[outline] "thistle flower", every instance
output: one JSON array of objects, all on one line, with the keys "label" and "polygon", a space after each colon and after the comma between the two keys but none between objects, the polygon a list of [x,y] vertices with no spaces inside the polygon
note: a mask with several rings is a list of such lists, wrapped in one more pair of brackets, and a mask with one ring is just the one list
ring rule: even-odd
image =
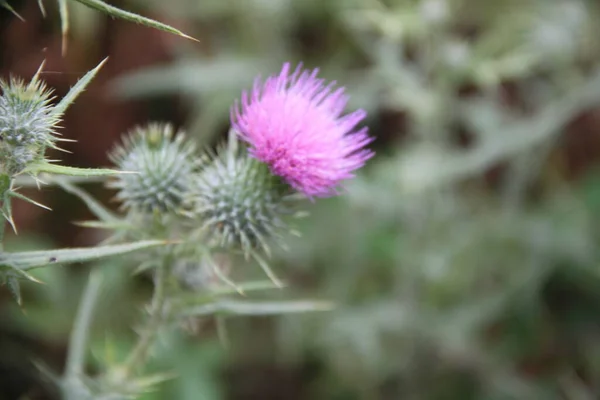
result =
[{"label": "thistle flower", "polygon": [[279,75],[270,77],[263,83],[257,78],[251,93],[243,92],[241,104],[236,103],[231,110],[232,125],[239,133],[239,137],[249,145],[249,152],[256,159],[268,165],[272,173],[283,178],[290,185],[310,198],[337,195],[337,189],[342,181],[353,177],[352,172],[362,166],[374,154],[364,147],[372,141],[366,127],[356,128],[366,116],[365,111],[360,109],[349,114],[342,115],[348,99],[342,87],[334,90],[335,82],[325,85],[325,80],[317,78],[318,69],[303,71],[301,63],[290,76],[290,63],[285,63]]},{"label": "thistle flower", "polygon": [[190,178],[195,168],[195,162],[192,157],[194,146],[186,141],[183,133],[175,131],[171,125],[165,124],[153,123],[143,127],[137,127],[127,136],[123,140],[123,144],[116,147],[110,155],[111,160],[123,171],[131,171],[136,173],[118,175],[116,180],[109,182],[108,186],[119,190],[116,198],[123,202],[123,207],[145,213],[160,212],[171,212],[177,210],[181,205],[191,182]]},{"label": "thistle flower", "polygon": [[36,76],[27,84],[18,79],[12,78],[8,82],[0,80],[0,89],[3,93],[0,97],[0,173],[15,176],[24,170],[27,166],[44,158],[45,150],[49,147],[58,149],[56,142],[58,141],[56,129],[60,119],[59,113],[55,112],[51,104],[52,98],[52,93]]},{"label": "thistle flower", "polygon": [[193,215],[202,221],[200,231],[206,234],[211,245],[229,249],[239,248],[247,255],[251,254],[255,248],[261,247],[268,253],[268,238],[279,237],[279,230],[287,227],[281,217],[291,213],[288,203],[293,198],[281,192],[281,183],[270,173],[265,165],[248,156],[247,152],[238,150],[236,137],[232,134],[227,148],[222,146],[196,178],[194,188],[190,193],[190,202]]}]

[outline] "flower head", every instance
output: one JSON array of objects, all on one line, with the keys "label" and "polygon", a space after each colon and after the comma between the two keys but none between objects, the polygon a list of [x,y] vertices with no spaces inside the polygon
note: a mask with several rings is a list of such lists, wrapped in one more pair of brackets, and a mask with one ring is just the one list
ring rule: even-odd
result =
[{"label": "flower head", "polygon": [[356,128],[365,117],[367,113],[361,109],[342,115],[348,99],[343,88],[334,89],[335,81],[326,85],[324,80],[317,78],[318,69],[304,71],[301,64],[291,73],[290,64],[286,62],[278,76],[271,76],[263,83],[257,78],[250,94],[243,92],[241,106],[236,103],[232,109],[232,125],[238,132],[240,138],[248,144],[251,156],[268,165],[272,173],[281,177],[294,188],[309,197],[324,197],[335,195],[340,182],[353,177],[352,172],[362,166],[374,153],[364,147],[372,141],[367,128]]}]

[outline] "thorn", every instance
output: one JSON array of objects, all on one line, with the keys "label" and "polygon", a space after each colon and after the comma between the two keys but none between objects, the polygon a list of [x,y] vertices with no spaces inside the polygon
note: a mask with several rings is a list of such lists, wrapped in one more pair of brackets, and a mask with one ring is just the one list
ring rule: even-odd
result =
[{"label": "thorn", "polygon": [[46,18],[46,11],[42,1],[40,0],[38,0],[38,5],[40,9],[41,15],[42,13],[43,18]]},{"label": "thorn", "polygon": [[186,34],[182,33],[180,33],[180,37],[181,36],[187,39],[191,40],[195,42],[200,43],[200,40]]},{"label": "thorn", "polygon": [[279,288],[283,288],[284,286],[283,282],[278,278],[277,277],[269,266],[268,263],[255,252],[253,250],[252,254],[253,258],[257,261],[262,269],[269,278],[273,283],[273,284]]},{"label": "thorn", "polygon": [[18,198],[22,200],[30,203],[47,210],[50,211],[52,211],[52,209],[46,206],[27,197],[19,193],[13,191],[10,195],[13,197]]},{"label": "thorn", "polygon": [[41,190],[40,184],[44,184],[43,185],[47,184],[36,176],[33,177],[36,183],[37,189],[40,190]]},{"label": "thorn", "polygon": [[9,5],[6,3],[2,3],[2,5],[16,16],[20,21],[25,22],[26,22],[24,18]]},{"label": "thorn", "polygon": [[[72,154],[74,153],[70,151],[62,148],[55,145],[53,145],[52,148],[58,151],[64,152],[65,153]],[[68,141],[66,140],[56,139],[58,140],[56,141]],[[54,161],[49,161],[52,162]],[[57,161],[56,159],[55,161]]]},{"label": "thorn", "polygon": [[12,218],[12,213],[9,217],[2,209],[2,215],[5,220],[8,221],[12,228],[15,234],[18,234],[16,226],[13,219]]},{"label": "thorn", "polygon": [[207,261],[212,270],[217,276],[220,279],[225,283],[233,288],[237,292],[241,295],[245,296],[243,289],[237,285],[224,274],[209,254],[206,253]]},{"label": "thorn", "polygon": [[31,86],[29,87],[30,89],[32,84],[33,84],[38,80],[41,73],[45,65],[46,61],[45,59],[44,59],[36,72],[32,78],[32,79],[29,85]]}]

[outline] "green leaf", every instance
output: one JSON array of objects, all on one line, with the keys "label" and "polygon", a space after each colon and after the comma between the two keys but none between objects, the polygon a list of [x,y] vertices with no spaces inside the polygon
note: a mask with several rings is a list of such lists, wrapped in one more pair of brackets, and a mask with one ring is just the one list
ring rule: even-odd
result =
[{"label": "green leaf", "polygon": [[59,165],[46,162],[41,162],[39,163],[34,163],[26,168],[25,172],[30,173],[34,173],[45,172],[53,174],[86,177],[103,176],[127,173],[133,173],[111,169],[93,168],[83,168],[64,166]]},{"label": "green leaf", "polygon": [[2,264],[10,265],[23,271],[52,264],[61,263],[67,263],[84,262],[110,256],[124,254],[156,246],[169,244],[169,242],[157,240],[146,240],[131,243],[96,247],[82,248],[73,248],[53,250],[48,250],[32,251],[13,253],[6,252],[2,254]]},{"label": "green leaf", "polygon": [[201,306],[192,307],[180,313],[184,316],[229,315],[248,316],[258,316],[321,311],[329,311],[335,307],[331,302],[317,301],[299,301],[277,302],[249,301],[242,301],[225,299]]},{"label": "green leaf", "polygon": [[[19,175],[14,178],[14,186],[30,188],[39,187],[41,183],[49,185],[54,185],[58,176],[45,173],[41,173],[33,177],[29,175]],[[77,176],[63,175],[59,178],[63,181],[66,181],[73,184],[101,183],[105,181],[105,176]]]},{"label": "green leaf", "polygon": [[196,41],[197,40],[170,26],[134,13],[123,10],[108,4],[100,0],[74,0],[89,7],[108,14],[114,17],[119,18],[153,28],[174,34],[189,39]]},{"label": "green leaf", "polygon": [[92,80],[103,65],[104,65],[108,58],[104,58],[96,67],[85,74],[71,89],[61,100],[53,109],[53,112],[59,114],[57,115],[62,115],[78,96],[82,93]]}]

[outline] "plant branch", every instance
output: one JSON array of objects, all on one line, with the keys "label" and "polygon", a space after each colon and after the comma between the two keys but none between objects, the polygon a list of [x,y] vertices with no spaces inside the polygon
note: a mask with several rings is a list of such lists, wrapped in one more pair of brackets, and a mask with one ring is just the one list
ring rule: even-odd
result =
[{"label": "plant branch", "polygon": [[93,311],[98,299],[102,280],[102,276],[100,270],[93,270],[90,274],[86,287],[84,291],[71,334],[69,343],[68,354],[65,371],[66,378],[73,377],[78,377],[83,371],[87,344],[92,318]]},{"label": "plant branch", "polygon": [[149,351],[162,324],[165,319],[164,310],[166,295],[166,288],[169,266],[171,258],[168,254],[158,266],[156,270],[154,290],[150,308],[150,314],[146,325],[141,333],[139,340],[127,358],[124,365],[122,373],[124,378],[128,377],[133,371],[146,361]]}]

